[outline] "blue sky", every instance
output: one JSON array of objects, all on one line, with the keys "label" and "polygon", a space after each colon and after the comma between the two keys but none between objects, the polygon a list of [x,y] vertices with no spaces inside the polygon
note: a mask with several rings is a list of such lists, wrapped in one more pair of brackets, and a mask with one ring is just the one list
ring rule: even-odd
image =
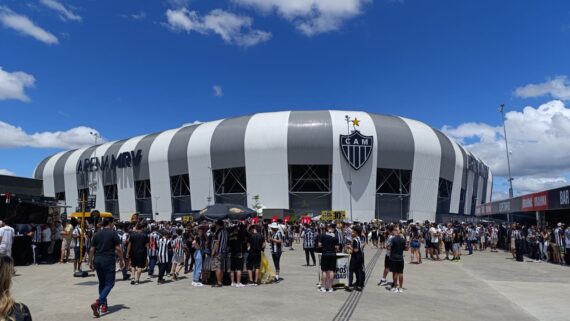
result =
[{"label": "blue sky", "polygon": [[[546,125],[532,132],[539,135],[555,122],[562,133],[570,128],[553,120],[570,118],[566,102],[570,97],[570,86],[565,76],[570,73],[570,3],[566,1],[346,0],[232,0],[228,1],[182,0],[97,1],[47,0],[0,0],[0,164],[0,169],[28,177],[42,158],[60,150],[54,146],[75,146],[91,140],[83,126],[97,130],[109,141],[176,127],[188,122],[211,120],[262,111],[305,109],[352,109],[410,117],[447,130],[450,135],[481,153],[498,175],[504,175],[504,162],[498,153],[502,132],[497,105],[507,103],[508,125],[523,127],[537,123],[536,116]],[[563,153],[553,166],[525,162],[527,146],[538,137],[524,137],[513,143],[513,158],[519,160],[515,168],[523,192],[567,183],[570,166]],[[494,187],[497,192],[505,191],[504,179],[499,176]],[[552,138],[545,133],[543,140],[550,142]],[[62,137],[63,142],[53,142],[54,137]]]}]

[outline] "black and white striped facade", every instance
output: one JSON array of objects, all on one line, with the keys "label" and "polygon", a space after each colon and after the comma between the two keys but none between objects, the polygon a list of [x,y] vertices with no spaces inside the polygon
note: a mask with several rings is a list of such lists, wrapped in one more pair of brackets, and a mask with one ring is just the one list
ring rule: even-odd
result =
[{"label": "black and white striped facade", "polygon": [[[169,220],[174,213],[201,209],[214,201],[241,200],[246,206],[253,207],[253,195],[259,195],[259,201],[265,208],[290,209],[300,212],[314,210],[350,210],[351,202],[354,220],[368,221],[374,218],[408,218],[416,221],[436,219],[436,214],[473,214],[476,206],[491,201],[492,175],[488,167],[468,151],[438,130],[418,121],[401,117],[362,112],[329,110],[331,111],[290,111],[263,113],[203,123],[74,150],[60,152],[43,160],[35,170],[35,178],[43,180],[44,195],[63,199],[69,205],[75,206],[81,190],[87,190],[96,196],[96,208],[107,211],[113,203],[117,207],[111,210],[122,219],[127,219],[135,212],[155,212],[157,220]],[[359,131],[364,135],[373,137],[373,149],[368,160],[356,171],[343,156],[339,136],[348,134],[346,115],[360,120]],[[129,158],[136,157],[135,152],[141,150],[136,166],[130,166],[101,169],[101,165],[86,173],[79,165],[90,159],[102,160],[133,151]],[[239,180],[238,188],[225,186],[230,179]],[[140,198],[147,198],[146,210],[141,210]],[[146,187],[146,192],[135,191]],[[181,179],[183,184],[173,182]]]}]

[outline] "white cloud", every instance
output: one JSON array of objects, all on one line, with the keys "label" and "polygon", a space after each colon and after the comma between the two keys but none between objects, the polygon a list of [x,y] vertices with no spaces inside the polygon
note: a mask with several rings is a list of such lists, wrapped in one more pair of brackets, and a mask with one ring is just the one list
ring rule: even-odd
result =
[{"label": "white cloud", "polygon": [[15,176],[17,175],[13,172],[9,170],[0,168],[0,175]]},{"label": "white cloud", "polygon": [[206,15],[201,17],[196,11],[190,11],[184,7],[179,9],[168,9],[166,13],[167,18],[167,22],[170,28],[177,31],[196,32],[207,35],[213,33],[219,35],[226,43],[233,44],[244,47],[250,47],[269,40],[271,37],[271,33],[255,29],[252,29],[253,19],[249,17],[237,15],[220,9],[215,9]]},{"label": "white cloud", "polygon": [[0,121],[0,148],[26,147],[45,148],[55,148],[70,149],[93,145],[94,139],[90,132],[99,133],[97,130],[83,126],[76,127],[65,131],[27,133],[22,128]]},{"label": "white cloud", "polygon": [[67,8],[60,2],[56,0],[40,0],[40,3],[49,8],[55,11],[59,14],[60,19],[64,21],[68,21],[69,20],[74,21],[78,21],[78,22],[82,21],[82,17],[74,13],[71,9]]},{"label": "white cloud", "polygon": [[372,0],[232,0],[233,2],[244,6],[251,7],[267,14],[275,11],[281,16],[295,25],[296,28],[307,36],[311,36],[340,29],[345,21],[361,14],[365,5]]},{"label": "white cloud", "polygon": [[550,96],[556,99],[566,100],[570,100],[570,82],[568,81],[566,76],[557,76],[555,78],[542,83],[534,84],[530,84],[520,87],[515,90],[515,94],[519,97],[523,98],[527,98],[545,96]]},{"label": "white cloud", "polygon": [[[529,106],[520,111],[511,111],[506,114],[506,122],[509,147],[511,154],[511,165],[514,188],[517,194],[552,188],[567,184],[567,177],[570,172],[570,111],[561,100],[554,100],[534,108]],[[508,177],[506,154],[502,127],[496,127],[482,123],[466,123],[456,127],[444,126],[443,131],[468,149],[490,166],[495,176]]]},{"label": "white cloud", "polygon": [[219,85],[215,85],[212,87],[214,94],[214,96],[219,97],[223,96],[223,91],[221,86]]},{"label": "white cloud", "polygon": [[40,41],[50,45],[53,44],[57,44],[59,41],[57,37],[51,33],[45,30],[38,26],[27,17],[23,15],[17,14],[7,7],[3,6],[0,6],[0,23],[6,28],[12,29],[21,33],[32,37]]},{"label": "white cloud", "polygon": [[9,72],[5,71],[0,66],[0,100],[14,99],[24,101],[30,101],[29,97],[25,93],[25,89],[34,86],[35,80],[34,76],[20,71],[13,72]]},{"label": "white cloud", "polygon": [[139,12],[131,14],[122,14],[121,17],[126,19],[135,20],[141,20],[146,18],[146,12],[142,11],[139,11]]},{"label": "white cloud", "polygon": [[533,192],[551,189],[566,185],[569,183],[566,177],[535,177],[531,176],[529,177],[521,177],[513,180],[513,188],[520,194],[524,194],[533,193]]}]

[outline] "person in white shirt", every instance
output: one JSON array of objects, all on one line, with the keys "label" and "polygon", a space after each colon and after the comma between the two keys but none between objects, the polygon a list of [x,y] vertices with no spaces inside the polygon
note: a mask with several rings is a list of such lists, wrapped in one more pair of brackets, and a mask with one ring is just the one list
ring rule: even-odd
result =
[{"label": "person in white shirt", "polygon": [[51,240],[52,234],[51,229],[47,224],[43,224],[42,226],[41,239],[42,239],[41,244],[41,251],[40,249],[42,263],[43,262],[47,262],[48,260],[48,255],[49,247],[51,244]]},{"label": "person in white shirt", "polygon": [[12,247],[15,233],[13,228],[4,223],[5,222],[0,221],[0,255],[4,255],[9,256],[11,257],[12,251]]}]

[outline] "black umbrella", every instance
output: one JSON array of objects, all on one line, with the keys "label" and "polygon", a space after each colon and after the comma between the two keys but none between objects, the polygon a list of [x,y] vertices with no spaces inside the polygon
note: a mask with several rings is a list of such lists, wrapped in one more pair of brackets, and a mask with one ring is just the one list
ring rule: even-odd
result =
[{"label": "black umbrella", "polygon": [[232,204],[214,204],[203,209],[200,213],[201,217],[208,220],[216,220],[220,219],[223,220],[227,219],[234,220],[242,220],[247,218],[256,216],[258,214],[253,210],[248,208],[240,205]]}]

